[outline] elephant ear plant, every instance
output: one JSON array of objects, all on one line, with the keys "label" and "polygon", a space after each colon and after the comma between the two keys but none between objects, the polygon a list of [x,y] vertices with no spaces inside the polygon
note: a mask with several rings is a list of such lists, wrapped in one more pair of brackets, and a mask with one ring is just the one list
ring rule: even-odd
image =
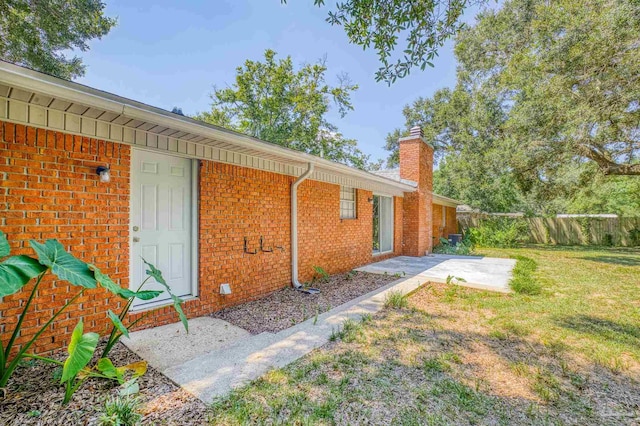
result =
[{"label": "elephant ear plant", "polygon": [[[93,265],[87,264],[68,253],[57,240],[47,240],[44,244],[31,240],[30,245],[37,254],[37,259],[25,255],[11,256],[9,244],[4,233],[0,230],[0,283],[0,298],[17,293],[34,278],[35,284],[23,306],[22,312],[8,341],[0,343],[0,389],[4,389],[20,361],[26,358],[33,358],[62,365],[63,369],[61,383],[65,384],[65,394],[64,403],[68,402],[75,391],[87,378],[94,377],[115,380],[122,384],[131,383],[131,379],[125,383],[125,373],[132,370],[134,379],[146,372],[146,362],[140,362],[117,368],[106,356],[122,335],[128,336],[129,329],[146,316],[149,312],[127,326],[123,323],[135,298],[150,300],[159,296],[163,291],[151,290],[142,290],[142,286],[152,278],[165,287],[184,326],[188,330],[187,320],[181,306],[181,300],[171,292],[160,271],[146,261],[148,277],[136,291],[122,288]],[[67,359],[63,362],[27,353],[29,349],[56,319],[86,291],[99,286],[127,301],[120,315],[108,312],[113,328],[102,355],[94,367],[88,367],[98,346],[99,336],[95,333],[84,333],[83,320],[79,321],[73,332],[69,346]],[[14,347],[17,337],[21,335],[22,324],[44,277],[51,273],[61,280],[65,280],[78,290],[65,302],[33,336],[16,351]]]},{"label": "elephant ear plant", "polygon": [[135,292],[128,289],[124,289],[119,286],[93,265],[89,266],[94,272],[97,281],[104,287],[109,289],[114,293],[127,300],[119,315],[109,310],[108,315],[113,324],[112,329],[102,354],[102,358],[106,358],[109,352],[122,336],[129,337],[129,330],[139,322],[153,312],[153,310],[148,311],[132,322],[127,325],[123,323],[136,298],[143,300],[151,300],[159,296],[164,291],[152,290],[142,290],[143,286],[151,279],[155,280],[159,284],[163,286],[170,296],[174,307],[186,331],[188,332],[188,322],[181,305],[182,301],[179,297],[171,293],[170,288],[159,270],[152,264],[142,259],[148,268],[146,271],[147,276]]}]

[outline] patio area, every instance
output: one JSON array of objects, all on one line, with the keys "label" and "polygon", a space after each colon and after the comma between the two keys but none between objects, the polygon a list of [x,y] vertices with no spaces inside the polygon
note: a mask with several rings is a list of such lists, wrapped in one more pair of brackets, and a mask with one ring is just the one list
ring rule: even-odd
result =
[{"label": "patio area", "polygon": [[481,256],[468,256],[433,254],[422,257],[415,257],[401,256],[370,264],[356,269],[357,271],[377,274],[398,275],[404,277],[417,277],[424,278],[424,281],[430,281],[445,282],[449,276],[455,277],[454,282],[459,285],[474,288],[507,293],[510,292],[509,283],[512,277],[512,271],[516,263],[515,259],[496,258]]},{"label": "patio area", "polygon": [[[336,306],[326,312],[310,316],[286,329],[279,328],[269,331],[255,330],[253,334],[220,318],[204,317],[190,320],[191,333],[187,335],[178,323],[131,333],[131,339],[124,339],[123,343],[180,386],[204,402],[209,403],[216,397],[225,396],[233,389],[261,376],[271,369],[285,366],[328,342],[335,331],[349,318],[357,320],[365,314],[374,314],[383,308],[386,295],[391,291],[411,293],[427,282],[444,282],[449,275],[464,279],[460,285],[502,292],[510,291],[508,285],[515,260],[484,257],[434,255],[420,258],[408,257],[399,257],[361,267],[358,271],[386,275],[397,279],[391,282],[374,284],[375,289]],[[176,355],[166,348],[176,348]],[[360,280],[368,274],[361,274]]]}]

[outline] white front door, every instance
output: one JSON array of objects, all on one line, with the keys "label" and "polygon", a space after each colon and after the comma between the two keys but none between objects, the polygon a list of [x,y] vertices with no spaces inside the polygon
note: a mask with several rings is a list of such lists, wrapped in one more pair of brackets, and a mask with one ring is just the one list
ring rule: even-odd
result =
[{"label": "white front door", "polygon": [[[193,183],[192,170],[193,160],[146,151],[132,149],[131,160],[131,210],[130,225],[131,249],[130,288],[135,291],[147,276],[142,258],[155,265],[162,273],[173,293],[178,296],[186,296],[192,294],[192,191]],[[143,289],[164,289],[161,285],[150,279]],[[166,291],[151,302],[156,303],[170,298]],[[140,306],[146,302],[136,299],[134,306]]]}]

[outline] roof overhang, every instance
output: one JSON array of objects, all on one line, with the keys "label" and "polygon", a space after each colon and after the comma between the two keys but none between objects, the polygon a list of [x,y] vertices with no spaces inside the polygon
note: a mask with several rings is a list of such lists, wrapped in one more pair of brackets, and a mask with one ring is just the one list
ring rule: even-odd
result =
[{"label": "roof overhang", "polygon": [[303,173],[309,163],[313,163],[316,170],[310,179],[402,196],[404,192],[416,191],[412,185],[396,181],[315,156],[290,149],[129,99],[8,63],[0,60],[0,120],[13,122],[133,145],[144,149],[159,150],[187,157],[210,160],[297,176]]},{"label": "roof overhang", "polygon": [[433,204],[443,205],[449,207],[456,207],[463,204],[463,203],[457,200],[437,194],[433,193]]}]

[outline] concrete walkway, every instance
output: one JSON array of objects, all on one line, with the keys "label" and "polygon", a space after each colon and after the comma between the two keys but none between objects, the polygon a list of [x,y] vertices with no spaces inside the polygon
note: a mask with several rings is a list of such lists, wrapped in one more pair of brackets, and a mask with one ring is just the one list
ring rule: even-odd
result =
[{"label": "concrete walkway", "polygon": [[466,281],[457,280],[456,283],[462,286],[501,292],[510,292],[509,283],[512,277],[512,270],[516,263],[515,259],[494,258],[478,256],[465,256],[435,254],[422,257],[413,257],[401,256],[364,266],[355,270],[372,273],[421,277],[426,280],[437,281],[445,281],[449,275]]},{"label": "concrete walkway", "polygon": [[271,369],[283,367],[328,342],[331,335],[348,318],[359,320],[363,314],[374,314],[383,308],[386,294],[390,291],[412,292],[428,281],[444,281],[448,275],[465,278],[467,282],[463,284],[475,287],[508,292],[508,280],[515,261],[507,259],[496,259],[475,257],[445,256],[438,255],[420,258],[400,257],[369,265],[358,270],[377,273],[399,274],[406,273],[404,277],[309,320],[277,333],[264,333],[253,335],[222,320],[209,317],[190,319],[190,334],[186,335],[180,323],[130,333],[131,339],[122,338],[122,342],[145,359],[154,367],[205,403],[210,403],[216,397],[227,395],[233,389],[260,377]]},{"label": "concrete walkway", "polygon": [[[122,338],[122,342],[145,359],[155,368],[205,403],[211,403],[215,397],[227,395],[232,389],[258,378],[271,369],[283,367],[328,342],[333,331],[338,329],[347,318],[360,319],[364,313],[374,314],[383,308],[386,293],[393,290],[409,293],[428,281],[423,277],[411,277],[397,280],[318,316],[317,320],[313,318],[277,333],[264,333],[242,337],[232,325],[222,320],[209,317],[203,317],[190,320],[190,330],[197,321],[198,330],[208,330],[207,334],[201,334],[193,340],[211,343],[211,350],[202,353],[203,345],[186,343],[184,332],[179,323],[131,333],[131,339]],[[168,348],[176,348],[183,353],[172,362]],[[235,334],[235,342],[225,337],[225,328]]]}]

